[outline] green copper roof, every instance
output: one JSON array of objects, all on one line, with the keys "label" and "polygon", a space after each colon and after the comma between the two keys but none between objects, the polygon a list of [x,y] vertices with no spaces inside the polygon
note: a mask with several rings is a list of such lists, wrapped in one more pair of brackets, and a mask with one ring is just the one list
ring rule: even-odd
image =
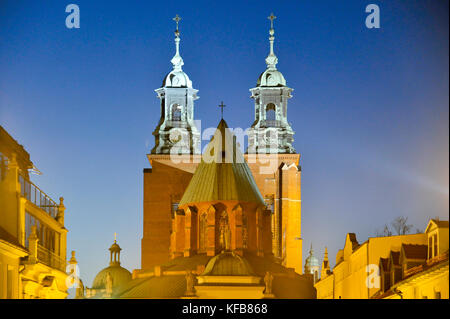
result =
[{"label": "green copper roof", "polygon": [[234,136],[229,129],[225,121],[222,119],[219,124],[214,135],[206,148],[201,161],[194,174],[180,202],[180,205],[191,203],[227,200],[235,200],[247,202],[253,202],[264,205],[264,201],[247,164],[243,156],[238,147]]},{"label": "green copper roof", "polygon": [[252,269],[250,265],[246,259],[238,255],[231,252],[222,252],[221,254],[217,255],[210,260],[206,266],[202,276],[254,276],[255,274]]},{"label": "green copper roof", "polygon": [[92,287],[94,289],[104,289],[106,286],[106,278],[108,273],[110,273],[112,280],[112,284],[113,288],[120,286],[130,281],[132,277],[131,273],[126,269],[117,264],[116,265],[110,266],[101,270],[96,276],[93,282]]}]

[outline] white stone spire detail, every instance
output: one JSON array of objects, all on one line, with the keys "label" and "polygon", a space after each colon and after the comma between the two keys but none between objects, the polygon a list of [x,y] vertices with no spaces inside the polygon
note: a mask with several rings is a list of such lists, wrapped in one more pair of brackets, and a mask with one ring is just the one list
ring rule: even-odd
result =
[{"label": "white stone spire detail", "polygon": [[276,64],[278,63],[278,59],[274,53],[273,45],[274,47],[274,39],[275,39],[274,35],[273,20],[277,18],[276,17],[272,12],[271,14],[268,18],[271,22],[271,27],[269,31],[270,52],[266,59],[267,68],[272,70],[276,70]]},{"label": "white stone spire detail", "polygon": [[179,17],[177,13],[176,16],[172,19],[176,22],[175,39],[176,52],[174,56],[171,61],[173,65],[173,69],[177,71],[181,71],[184,64],[183,60],[179,52],[180,37],[179,26],[179,21],[181,21],[181,17]]}]

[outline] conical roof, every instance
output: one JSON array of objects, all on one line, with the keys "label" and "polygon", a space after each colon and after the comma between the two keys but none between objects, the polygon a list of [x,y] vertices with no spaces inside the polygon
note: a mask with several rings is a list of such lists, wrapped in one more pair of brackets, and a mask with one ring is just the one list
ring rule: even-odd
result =
[{"label": "conical roof", "polygon": [[264,205],[264,201],[244,157],[240,151],[235,137],[229,129],[225,121],[222,119],[204,153],[202,159],[193,176],[179,204],[181,205],[192,203],[228,200],[234,200],[246,202],[253,202]]}]

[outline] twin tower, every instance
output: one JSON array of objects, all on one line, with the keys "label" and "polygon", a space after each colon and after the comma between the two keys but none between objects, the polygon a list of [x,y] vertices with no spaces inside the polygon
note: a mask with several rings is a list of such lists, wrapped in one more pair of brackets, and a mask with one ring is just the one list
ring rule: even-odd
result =
[{"label": "twin tower", "polygon": [[[256,87],[250,90],[255,103],[255,119],[248,133],[248,148],[243,156],[248,167],[246,179],[253,179],[265,204],[264,210],[268,217],[270,230],[264,233],[264,240],[269,248],[264,251],[264,256],[273,260],[288,268],[293,268],[298,273],[302,273],[301,202],[301,181],[300,154],[296,153],[292,145],[294,133],[287,120],[287,104],[293,90],[286,86],[286,80],[276,67],[278,60],[274,52],[274,34],[273,21],[276,17],[272,14],[269,18],[271,25],[269,33],[270,52],[266,59],[267,68],[258,78]],[[144,168],[144,175],[142,259],[142,269],[148,269],[156,265],[160,265],[175,257],[172,252],[171,241],[175,233],[179,234],[183,227],[175,225],[184,213],[182,197],[188,190],[188,186],[196,173],[202,158],[200,151],[201,135],[194,121],[194,102],[198,97],[190,79],[182,69],[184,63],[180,53],[180,36],[178,25],[180,18],[175,16],[177,27],[175,33],[175,54],[171,61],[173,68],[163,80],[162,87],[156,90],[161,105],[161,118],[153,134],[155,138],[155,145],[148,157],[151,168]],[[216,174],[219,185],[237,187],[236,182]],[[210,181],[204,180],[197,183],[206,187]],[[201,239],[198,241],[194,246],[201,247]],[[189,247],[183,247],[179,249],[185,249],[189,256]],[[199,223],[196,228],[202,229]],[[215,237],[220,237],[218,232]]]},{"label": "twin tower", "polygon": [[[163,80],[162,87],[156,90],[161,103],[161,118],[153,134],[155,138],[155,146],[152,150],[151,154],[200,154],[201,143],[200,134],[194,122],[194,101],[198,99],[198,90],[194,89],[188,75],[181,69],[184,63],[180,53],[180,33],[178,27],[180,19],[177,15],[174,19],[177,24],[175,32],[175,42],[176,52],[171,61],[173,69]],[[288,154],[296,152],[292,146],[294,132],[287,120],[287,104],[293,90],[286,86],[286,81],[283,75],[276,67],[278,59],[274,52],[274,34],[273,21],[276,17],[272,14],[269,18],[271,22],[269,33],[270,52],[266,59],[267,68],[258,78],[256,87],[250,90],[255,103],[255,120],[248,133],[248,146],[247,153],[253,154],[260,153]]]}]

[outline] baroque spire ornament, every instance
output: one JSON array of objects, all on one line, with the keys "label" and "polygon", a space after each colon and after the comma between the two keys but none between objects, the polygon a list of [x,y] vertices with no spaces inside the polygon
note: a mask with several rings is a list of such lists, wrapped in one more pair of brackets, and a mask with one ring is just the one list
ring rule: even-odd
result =
[{"label": "baroque spire ornament", "polygon": [[179,27],[179,23],[181,19],[177,13],[176,16],[172,19],[176,22],[175,39],[176,52],[174,56],[171,61],[173,65],[174,70],[181,71],[184,64],[183,60],[179,52],[180,36]]},{"label": "baroque spire ornament", "polygon": [[268,18],[270,21],[269,40],[270,46],[270,50],[269,54],[266,59],[267,68],[276,70],[276,64],[278,63],[278,59],[274,53],[273,44],[274,46],[274,38],[275,40],[274,33],[273,22],[276,18],[272,12],[271,14]]}]

